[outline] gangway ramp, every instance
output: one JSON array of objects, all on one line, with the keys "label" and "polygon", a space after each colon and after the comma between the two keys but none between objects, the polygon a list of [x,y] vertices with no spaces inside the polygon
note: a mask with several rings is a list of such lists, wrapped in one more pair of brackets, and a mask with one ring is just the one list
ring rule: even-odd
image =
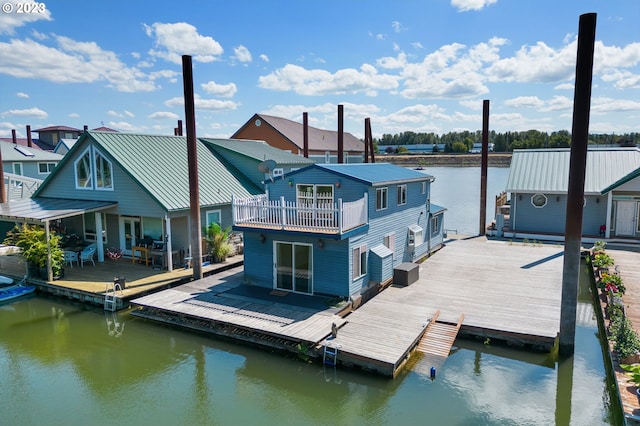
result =
[{"label": "gangway ramp", "polygon": [[416,351],[423,353],[424,355],[420,363],[423,366],[440,368],[448,356],[462,324],[464,320],[464,314],[461,314],[456,324],[439,321],[436,319],[430,322],[424,334],[416,347]]}]

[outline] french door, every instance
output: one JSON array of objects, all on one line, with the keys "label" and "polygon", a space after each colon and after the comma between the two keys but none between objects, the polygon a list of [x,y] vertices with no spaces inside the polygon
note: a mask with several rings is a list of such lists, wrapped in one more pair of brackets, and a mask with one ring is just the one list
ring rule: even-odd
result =
[{"label": "french door", "polygon": [[120,217],[120,248],[126,256],[132,254],[131,248],[137,246],[142,237],[141,222],[139,217]]},{"label": "french door", "polygon": [[283,242],[276,241],[274,244],[274,286],[276,289],[309,294],[313,294],[312,275],[312,246],[308,244]]}]

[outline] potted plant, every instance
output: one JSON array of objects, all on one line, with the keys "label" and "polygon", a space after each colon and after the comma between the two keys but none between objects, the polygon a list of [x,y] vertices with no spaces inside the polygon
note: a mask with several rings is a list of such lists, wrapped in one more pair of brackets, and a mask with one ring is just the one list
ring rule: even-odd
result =
[{"label": "potted plant", "polygon": [[620,363],[620,367],[627,372],[626,374],[630,377],[630,381],[636,386],[636,394],[640,397],[640,364],[637,363],[633,364],[626,364]]},{"label": "potted plant", "polygon": [[209,252],[212,256],[215,262],[223,262],[231,253],[233,249],[230,243],[230,228],[223,228],[218,224],[214,222],[204,229],[203,232],[205,236],[204,238],[207,244]]},{"label": "potted plant", "polygon": [[45,231],[43,227],[27,224],[20,226],[16,225],[13,230],[7,233],[4,244],[13,245],[19,247],[23,256],[28,263],[31,276],[38,275],[44,279],[48,278],[46,269],[49,249],[51,254],[51,263],[54,279],[60,279],[64,274],[64,252],[60,245],[61,237],[54,233],[50,234],[49,239],[49,244],[47,244]]}]

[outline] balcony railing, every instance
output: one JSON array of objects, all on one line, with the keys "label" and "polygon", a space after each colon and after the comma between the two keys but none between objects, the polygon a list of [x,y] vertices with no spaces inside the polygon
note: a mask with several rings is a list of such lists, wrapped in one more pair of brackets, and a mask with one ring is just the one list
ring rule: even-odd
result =
[{"label": "balcony railing", "polygon": [[344,202],[340,199],[335,203],[317,203],[313,205],[304,205],[293,202],[287,201],[282,197],[278,200],[269,200],[263,195],[242,199],[233,198],[232,202],[233,218],[233,225],[257,228],[282,229],[297,231],[332,233],[342,233],[367,223],[368,217],[368,210],[367,193],[361,199],[351,202]]},{"label": "balcony railing", "polygon": [[28,177],[9,173],[4,173],[4,180],[6,199],[9,200],[18,200],[28,198],[35,192],[43,181],[43,180]]}]

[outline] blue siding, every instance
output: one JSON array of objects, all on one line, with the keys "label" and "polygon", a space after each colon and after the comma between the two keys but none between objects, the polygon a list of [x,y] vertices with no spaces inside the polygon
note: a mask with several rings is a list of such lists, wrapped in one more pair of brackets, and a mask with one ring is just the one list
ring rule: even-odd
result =
[{"label": "blue siding", "polygon": [[[512,196],[512,226],[514,230],[521,232],[534,232],[564,234],[565,230],[567,199],[567,194],[547,194],[547,204],[541,208],[537,208],[532,205],[530,192]],[[606,196],[587,195],[583,215],[582,235],[598,235],[600,226],[606,223]]]}]

